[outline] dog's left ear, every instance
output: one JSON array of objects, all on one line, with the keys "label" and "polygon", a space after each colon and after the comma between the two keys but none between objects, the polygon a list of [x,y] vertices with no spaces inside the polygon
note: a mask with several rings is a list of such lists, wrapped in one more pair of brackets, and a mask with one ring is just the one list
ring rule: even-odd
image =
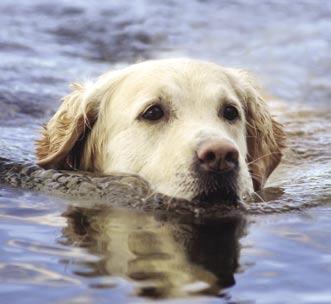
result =
[{"label": "dog's left ear", "polygon": [[282,151],[285,147],[285,133],[283,129],[283,126],[272,117],[266,104],[261,91],[256,82],[246,71],[239,71],[241,78],[245,81],[244,90],[241,92],[244,104],[246,116],[246,131],[248,152],[247,157],[247,162],[251,175],[255,192],[256,191],[261,190],[265,184],[267,179],[280,162],[282,157]]}]

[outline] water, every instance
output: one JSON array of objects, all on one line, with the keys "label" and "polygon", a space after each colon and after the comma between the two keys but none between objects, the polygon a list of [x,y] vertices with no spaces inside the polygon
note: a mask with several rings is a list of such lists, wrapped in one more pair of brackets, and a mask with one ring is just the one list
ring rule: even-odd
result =
[{"label": "water", "polygon": [[263,197],[268,203],[252,204],[250,212],[207,219],[163,213],[149,213],[84,203],[77,199],[71,199],[0,185],[0,282],[1,302],[30,303],[99,303],[114,302],[145,303],[152,299],[164,299],[165,303],[331,303],[330,281],[331,275],[330,203],[331,85],[331,2],[322,0],[310,1],[194,1],[186,2],[141,0],[134,3],[116,1],[93,4],[84,0],[61,1],[51,4],[46,1],[2,0],[0,4],[0,148],[1,156],[16,161],[34,162],[33,145],[40,125],[57,107],[59,98],[68,92],[67,83],[94,77],[111,68],[124,66],[140,59],[189,56],[212,60],[223,65],[246,68],[255,73],[271,95],[273,111],[286,126],[289,136],[289,149],[283,162],[270,181],[269,186],[276,190],[265,193]]}]

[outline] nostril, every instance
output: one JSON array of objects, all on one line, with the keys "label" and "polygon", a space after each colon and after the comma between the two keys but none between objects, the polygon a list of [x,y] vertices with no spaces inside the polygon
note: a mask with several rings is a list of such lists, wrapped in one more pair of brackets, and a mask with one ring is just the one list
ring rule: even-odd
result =
[{"label": "nostril", "polygon": [[238,162],[239,154],[237,150],[232,150],[234,151],[230,151],[226,154],[225,158],[225,161],[229,162],[236,163]]},{"label": "nostril", "polygon": [[214,152],[210,151],[208,151],[205,155],[204,161],[209,162],[211,162],[215,160],[216,158],[216,156]]}]

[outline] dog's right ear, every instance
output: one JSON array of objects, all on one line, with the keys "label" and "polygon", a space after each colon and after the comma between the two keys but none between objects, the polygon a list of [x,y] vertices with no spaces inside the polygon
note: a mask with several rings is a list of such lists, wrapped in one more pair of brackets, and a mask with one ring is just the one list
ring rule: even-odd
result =
[{"label": "dog's right ear", "polygon": [[91,129],[97,118],[98,106],[98,102],[94,99],[86,94],[86,90],[83,85],[75,83],[71,87],[73,91],[63,99],[61,106],[55,114],[45,126],[42,132],[42,138],[36,141],[36,152],[39,165],[45,168],[55,168],[59,169],[76,168],[75,162],[80,159],[79,151],[73,151],[77,145],[82,144],[85,139],[87,130]]}]

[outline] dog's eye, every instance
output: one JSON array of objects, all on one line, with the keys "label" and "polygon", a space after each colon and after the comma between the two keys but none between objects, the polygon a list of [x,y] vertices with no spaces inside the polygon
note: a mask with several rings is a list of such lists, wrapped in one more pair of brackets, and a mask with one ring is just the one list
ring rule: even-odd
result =
[{"label": "dog's eye", "polygon": [[231,121],[235,120],[235,119],[239,118],[239,113],[235,106],[227,105],[229,106],[224,107],[223,112],[223,117],[228,120]]},{"label": "dog's eye", "polygon": [[161,106],[157,105],[154,105],[150,107],[142,114],[142,118],[147,119],[145,120],[155,121],[160,119],[164,116],[164,112]]}]

